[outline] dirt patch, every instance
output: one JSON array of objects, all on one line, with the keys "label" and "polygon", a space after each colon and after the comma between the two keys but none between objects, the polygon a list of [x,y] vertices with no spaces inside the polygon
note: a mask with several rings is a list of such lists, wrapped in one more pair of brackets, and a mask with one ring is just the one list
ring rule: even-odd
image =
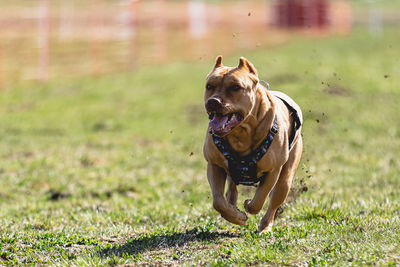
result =
[{"label": "dirt patch", "polygon": [[34,110],[36,106],[35,103],[27,102],[29,103],[24,103],[16,105],[11,105],[7,106],[7,112],[14,113],[14,112],[29,111]]},{"label": "dirt patch", "polygon": [[[132,186],[121,186],[121,185],[115,188],[103,191],[87,191],[75,194],[74,195],[75,197],[82,198],[86,198],[89,196],[95,198],[101,198],[99,199],[110,198],[116,194],[125,196],[130,198],[134,198],[136,195],[137,190]],[[56,201],[72,197],[73,195],[72,193],[54,189],[50,189],[50,190],[46,192],[46,193],[48,200],[52,201]]]},{"label": "dirt patch", "polygon": [[119,124],[114,122],[113,120],[102,120],[96,122],[91,126],[91,130],[95,132],[108,131],[118,131],[122,130],[122,125]]},{"label": "dirt patch", "polygon": [[93,159],[86,155],[83,155],[79,160],[80,165],[85,168],[91,167],[95,166],[97,160],[95,159]]},{"label": "dirt patch", "polygon": [[86,197],[84,196],[89,195],[94,198],[110,198],[114,195],[117,194],[125,196],[130,198],[134,198],[136,195],[137,190],[132,186],[120,186],[122,185],[118,186],[118,187],[104,191],[94,191],[87,193],[82,194],[81,197]]},{"label": "dirt patch", "polygon": [[142,137],[138,136],[140,137],[135,137],[135,141],[139,146],[144,147],[151,147],[154,142],[154,141],[150,139],[145,137]]},{"label": "dirt patch", "polygon": [[107,190],[107,191],[103,193],[105,194],[107,198],[111,198],[113,194],[118,194],[126,196],[132,198],[134,198],[136,193],[136,189],[133,187],[129,187],[119,186],[116,188],[111,190]]},{"label": "dirt patch", "polygon": [[51,190],[47,192],[48,196],[48,199],[52,201],[56,201],[70,197],[72,195],[69,193],[67,193],[56,190]]},{"label": "dirt patch", "polygon": [[24,134],[38,136],[62,136],[64,135],[64,131],[63,129],[55,128],[39,128],[23,129],[10,127],[8,128],[4,128],[5,132],[11,135],[22,135]]},{"label": "dirt patch", "polygon": [[7,193],[0,192],[0,199],[12,199],[12,197]]},{"label": "dirt patch", "polygon": [[324,92],[331,95],[345,96],[349,96],[352,95],[352,91],[349,89],[341,86],[326,84],[327,86],[328,87],[324,89]]},{"label": "dirt patch", "polygon": [[[7,158],[25,159],[33,158],[34,157],[34,153],[30,151],[19,151],[21,152],[16,152],[10,153],[5,156]],[[1,174],[6,171],[2,168],[0,170],[0,174]]]}]

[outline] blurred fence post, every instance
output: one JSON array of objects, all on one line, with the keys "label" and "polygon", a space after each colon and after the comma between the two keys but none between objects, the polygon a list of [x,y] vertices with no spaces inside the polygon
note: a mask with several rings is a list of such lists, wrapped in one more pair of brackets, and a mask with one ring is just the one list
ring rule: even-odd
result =
[{"label": "blurred fence post", "polygon": [[63,0],[62,3],[60,12],[59,33],[59,38],[63,40],[67,40],[72,38],[73,32],[74,12],[74,1],[72,0]]},{"label": "blurred fence post", "polygon": [[39,41],[38,39],[39,47],[39,80],[43,82],[48,81],[49,77],[49,73],[50,51],[50,42],[49,38],[50,28],[50,22],[49,13],[50,5],[49,0],[40,0],[39,19]]},{"label": "blurred fence post", "polygon": [[238,48],[249,48],[252,42],[251,37],[251,34],[248,33],[251,31],[250,22],[251,13],[251,9],[249,6],[249,2],[247,1],[236,1],[234,9],[234,15],[236,19],[234,20],[233,21],[234,25],[233,25],[236,32],[234,33],[236,37],[236,43]]},{"label": "blurred fence post", "polygon": [[138,10],[139,0],[131,0],[130,3],[130,8],[129,6],[131,16],[130,17],[130,24],[129,26],[131,35],[130,40],[130,67],[133,68],[137,68],[138,56],[137,50],[138,51],[137,45],[137,41],[138,21]]},{"label": "blurred fence post", "polygon": [[[4,88],[5,82],[5,73],[3,60],[4,62],[3,55],[3,48],[2,39],[0,39],[0,90]],[[0,21],[0,36],[4,35],[3,34],[3,26],[4,26],[2,21]]]},{"label": "blurred fence post", "polygon": [[205,36],[207,32],[206,11],[206,5],[203,1],[199,1],[189,0],[188,6],[189,18],[189,29],[190,35],[194,38],[201,38]]},{"label": "blurred fence post", "polygon": [[157,3],[158,5],[158,9],[156,13],[155,26],[156,44],[157,48],[158,62],[164,62],[167,60],[168,54],[168,37],[167,39],[168,29],[167,31],[168,24],[167,20],[168,16],[168,7],[166,1],[167,0],[158,0]]},{"label": "blurred fence post", "polygon": [[370,3],[369,8],[369,29],[370,35],[376,36],[380,36],[382,33],[382,16],[380,7],[374,3]]},{"label": "blurred fence post", "polygon": [[[5,81],[4,80],[4,72],[3,65],[2,48],[2,44],[0,41],[0,89],[4,88]],[[0,26],[1,27],[1,24]],[[1,31],[1,28],[0,29]]]},{"label": "blurred fence post", "polygon": [[91,0],[91,4],[90,8],[91,12],[90,23],[90,27],[93,31],[93,36],[90,36],[89,44],[92,69],[92,71],[91,69],[92,75],[97,75],[100,73],[99,60],[101,56],[101,53],[99,45],[100,40],[101,36],[102,33],[100,29],[99,14],[99,1],[95,0]]},{"label": "blurred fence post", "polygon": [[116,33],[119,40],[126,42],[128,47],[125,55],[126,59],[127,69],[132,69],[136,67],[137,62],[136,45],[137,23],[137,19],[138,11],[137,13],[138,4],[139,0],[129,0],[121,2],[122,9],[119,15],[120,25],[121,30]]},{"label": "blurred fence post", "polygon": [[351,29],[353,17],[352,19],[352,12],[351,5],[346,1],[342,1],[336,0],[338,1],[334,1],[330,2],[329,15],[330,22],[330,26],[333,32],[336,33],[343,35],[349,34]]},{"label": "blurred fence post", "polygon": [[188,19],[189,17],[188,26],[189,34],[192,39],[195,39],[195,42],[191,41],[189,46],[184,49],[188,50],[195,53],[193,55],[199,56],[201,57],[203,53],[207,54],[206,50],[209,50],[209,46],[212,42],[207,42],[204,38],[206,37],[208,30],[207,25],[208,27],[207,20],[207,7],[206,3],[202,0],[188,0]]}]

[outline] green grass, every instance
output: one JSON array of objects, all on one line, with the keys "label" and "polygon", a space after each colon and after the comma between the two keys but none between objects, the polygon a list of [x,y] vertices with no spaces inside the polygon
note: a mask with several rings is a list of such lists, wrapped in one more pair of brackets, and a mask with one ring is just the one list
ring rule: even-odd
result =
[{"label": "green grass", "polygon": [[[207,124],[202,97],[205,77],[213,63],[174,64],[142,69],[134,73],[73,80],[53,81],[46,85],[29,83],[4,90],[0,93],[0,265],[44,264],[77,265],[112,265],[125,263],[235,265],[271,264],[306,265],[400,265],[400,200],[400,130],[399,126],[400,102],[400,35],[398,30],[387,30],[381,39],[373,39],[360,30],[348,37],[328,37],[318,40],[299,39],[285,46],[243,54],[255,64],[262,78],[270,82],[272,89],[282,90],[294,98],[303,109],[305,120],[303,133],[305,142],[303,158],[297,173],[291,200],[285,204],[272,233],[260,236],[255,232],[262,214],[250,217],[247,226],[240,227],[227,223],[213,209],[202,153],[202,146]],[[243,210],[243,200],[252,196],[254,189],[240,186],[239,208]],[[226,65],[237,65],[237,57],[225,58]]]}]

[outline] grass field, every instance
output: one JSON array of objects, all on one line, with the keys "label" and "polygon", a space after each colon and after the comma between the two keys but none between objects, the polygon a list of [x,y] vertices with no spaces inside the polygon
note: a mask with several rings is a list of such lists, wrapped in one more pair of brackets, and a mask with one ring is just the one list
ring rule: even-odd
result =
[{"label": "grass field", "polygon": [[[400,31],[393,29],[385,31],[381,39],[370,38],[366,32],[356,30],[351,37],[328,37],[318,41],[299,38],[288,45],[244,54],[258,68],[261,78],[267,80],[274,90],[281,90],[292,96],[302,107],[305,118],[303,134],[305,142],[304,152],[290,199],[285,205],[271,234],[259,235],[255,231],[262,215],[250,216],[247,226],[239,227],[228,223],[213,210],[209,187],[205,175],[205,162],[202,155],[202,145],[207,125],[202,99],[205,77],[213,62],[168,65],[142,69],[133,73],[75,80],[53,81],[46,85],[29,83],[0,92],[0,161],[0,265],[44,264],[77,265],[109,265],[135,263],[194,265],[202,264],[219,265],[281,264],[296,265],[362,265],[369,264],[400,265],[400,159],[400,105]],[[243,211],[243,200],[253,195],[254,188],[239,187],[239,208]],[[225,58],[225,65],[237,65],[237,57]]]}]

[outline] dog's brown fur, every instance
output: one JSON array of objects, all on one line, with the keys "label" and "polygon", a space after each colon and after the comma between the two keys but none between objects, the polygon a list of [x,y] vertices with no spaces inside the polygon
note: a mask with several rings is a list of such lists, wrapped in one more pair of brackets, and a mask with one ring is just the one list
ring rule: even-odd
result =
[{"label": "dog's brown fur", "polygon": [[[276,114],[279,130],[267,152],[257,164],[258,177],[268,171],[265,181],[258,186],[253,199],[244,201],[244,209],[251,214],[256,214],[260,212],[269,193],[270,200],[267,212],[262,218],[258,229],[260,233],[271,231],[275,214],[280,205],[284,202],[288,194],[294,174],[300,161],[302,150],[302,140],[299,129],[290,152],[288,146],[288,140],[293,127],[293,119],[284,103],[276,98],[259,83],[257,71],[247,59],[241,58],[237,67],[225,67],[222,63],[222,57],[218,56],[213,70],[207,75],[206,84],[210,84],[212,88],[206,89],[204,97],[205,104],[211,97],[221,99],[224,113],[240,112],[244,117],[243,121],[224,136],[228,141],[232,148],[242,156],[247,155],[257,148],[272,127],[275,114]],[[237,187],[229,175],[227,161],[215,145],[211,135],[207,133],[203,150],[207,163],[207,174],[212,193],[214,207],[226,220],[239,225],[246,225],[247,215],[236,207],[238,194]],[[234,85],[239,85],[241,90],[235,91],[229,90]],[[224,198],[226,179],[228,183],[228,187]]]}]

